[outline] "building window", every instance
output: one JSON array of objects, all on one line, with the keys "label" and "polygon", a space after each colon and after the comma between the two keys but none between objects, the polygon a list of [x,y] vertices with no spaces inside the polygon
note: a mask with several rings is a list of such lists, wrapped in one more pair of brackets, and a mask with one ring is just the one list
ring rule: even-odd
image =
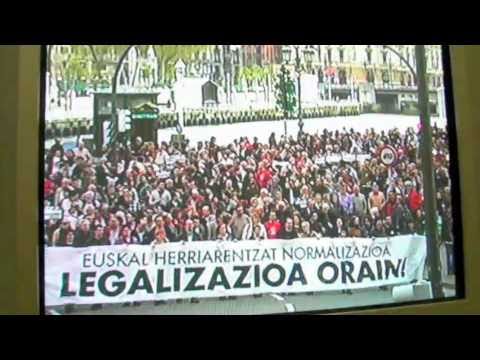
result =
[{"label": "building window", "polygon": [[371,45],[368,45],[366,50],[367,60],[368,64],[371,64],[372,62],[372,50],[370,46]]},{"label": "building window", "polygon": [[347,84],[347,80],[346,71],[345,69],[341,69],[339,72],[339,81],[340,85],[345,85]]},{"label": "building window", "polygon": [[382,50],[383,64],[386,65],[387,63],[387,50],[385,46],[384,46]]},{"label": "building window", "polygon": [[234,52],[234,61],[237,66],[240,62],[239,49],[236,49]]},{"label": "building window", "polygon": [[221,77],[220,66],[216,65],[218,66],[215,66],[214,79],[216,81],[220,81],[221,79]]},{"label": "building window", "polygon": [[339,49],[339,59],[340,63],[344,63],[344,49],[345,48],[341,47]]},{"label": "building window", "polygon": [[329,47],[327,50],[327,56],[328,64],[330,65],[332,62],[332,49]]},{"label": "building window", "polygon": [[320,66],[319,70],[318,71],[318,79],[319,83],[323,83],[324,81],[324,75],[322,67]]}]

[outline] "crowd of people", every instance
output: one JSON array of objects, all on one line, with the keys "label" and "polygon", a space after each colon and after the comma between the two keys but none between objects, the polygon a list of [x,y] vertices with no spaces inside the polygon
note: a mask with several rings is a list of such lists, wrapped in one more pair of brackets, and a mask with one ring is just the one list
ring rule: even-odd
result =
[{"label": "crowd of people", "polygon": [[[311,134],[300,132],[296,138],[271,135],[267,143],[259,143],[256,138],[241,137],[227,146],[219,146],[214,138],[197,144],[181,146],[171,143],[145,143],[138,137],[129,146],[117,145],[107,150],[102,158],[94,158],[82,143],[77,149],[65,151],[59,140],[46,152],[44,194],[45,205],[61,208],[64,216],[59,220],[47,219],[45,223],[45,240],[48,246],[67,246],[80,247],[125,244],[162,244],[170,242],[268,240],[306,238],[314,239],[352,237],[389,237],[405,234],[425,234],[425,219],[422,172],[418,152],[422,134],[411,128],[404,132],[394,128],[387,132],[370,129],[362,133],[347,129]],[[444,241],[452,241],[452,222],[449,171],[448,137],[445,130],[435,127],[433,131],[433,159],[441,235]],[[397,150],[397,161],[391,168],[380,162],[379,153],[386,144]],[[369,155],[364,157],[350,156],[350,161],[342,161],[342,154]]]}]

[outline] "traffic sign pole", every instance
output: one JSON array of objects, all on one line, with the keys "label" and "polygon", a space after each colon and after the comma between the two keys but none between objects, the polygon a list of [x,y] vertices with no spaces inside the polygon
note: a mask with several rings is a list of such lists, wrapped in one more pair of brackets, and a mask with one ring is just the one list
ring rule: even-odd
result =
[{"label": "traffic sign pole", "polygon": [[432,159],[432,132],[430,118],[426,60],[425,51],[425,45],[415,45],[415,51],[417,67],[418,91],[418,100],[421,120],[422,124],[421,140],[421,159],[422,167],[426,217],[426,231],[428,252],[428,257],[430,268],[430,279],[434,298],[444,298],[441,276],[438,236],[436,226],[437,213],[436,204],[436,195]]}]

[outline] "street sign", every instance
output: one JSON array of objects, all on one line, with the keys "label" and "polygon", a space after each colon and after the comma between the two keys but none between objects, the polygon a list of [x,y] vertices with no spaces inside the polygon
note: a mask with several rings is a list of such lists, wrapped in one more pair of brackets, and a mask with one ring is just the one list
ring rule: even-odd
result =
[{"label": "street sign", "polygon": [[385,146],[381,149],[380,154],[380,159],[383,164],[388,167],[390,167],[394,165],[397,161],[397,153],[395,149],[393,147],[389,146]]},{"label": "street sign", "polygon": [[132,121],[139,120],[151,120],[153,121],[158,120],[159,116],[159,110],[153,105],[148,104],[144,104],[140,106],[131,110],[131,114],[130,116]]},{"label": "street sign", "polygon": [[133,121],[134,120],[157,120],[158,118],[158,113],[132,113],[131,117]]}]

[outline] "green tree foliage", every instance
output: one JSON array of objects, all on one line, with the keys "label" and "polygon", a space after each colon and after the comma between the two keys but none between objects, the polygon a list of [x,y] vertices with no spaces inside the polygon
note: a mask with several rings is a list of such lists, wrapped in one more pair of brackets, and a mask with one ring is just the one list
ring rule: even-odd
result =
[{"label": "green tree foliage", "polygon": [[288,117],[294,113],[297,104],[295,86],[294,82],[291,77],[289,70],[283,65],[277,77],[275,85],[275,93],[277,108],[283,112],[285,117]]},{"label": "green tree foliage", "polygon": [[196,55],[209,50],[210,45],[153,45],[154,50],[158,60],[160,78],[163,84],[166,85],[170,84],[175,78],[175,65],[180,58],[187,65],[191,63]]},{"label": "green tree foliage", "polygon": [[[124,52],[128,49],[129,45],[71,45],[66,53],[55,52],[49,61],[48,65],[64,79],[78,79],[85,78],[87,82],[92,84],[106,78],[110,81],[120,58]],[[146,58],[149,47],[152,46],[157,57],[160,77],[163,84],[170,84],[174,79],[176,62],[181,58],[187,65],[191,62],[196,54],[207,51],[209,47],[208,45],[136,45],[135,47],[141,57]],[[150,73],[154,70],[149,68],[146,72]]]},{"label": "green tree foliage", "polygon": [[256,65],[251,66],[247,66],[242,68],[240,74],[240,78],[246,81],[248,88],[252,88],[255,84],[258,85],[265,85],[269,76],[272,76],[272,67],[268,66],[269,67],[263,67]]}]

